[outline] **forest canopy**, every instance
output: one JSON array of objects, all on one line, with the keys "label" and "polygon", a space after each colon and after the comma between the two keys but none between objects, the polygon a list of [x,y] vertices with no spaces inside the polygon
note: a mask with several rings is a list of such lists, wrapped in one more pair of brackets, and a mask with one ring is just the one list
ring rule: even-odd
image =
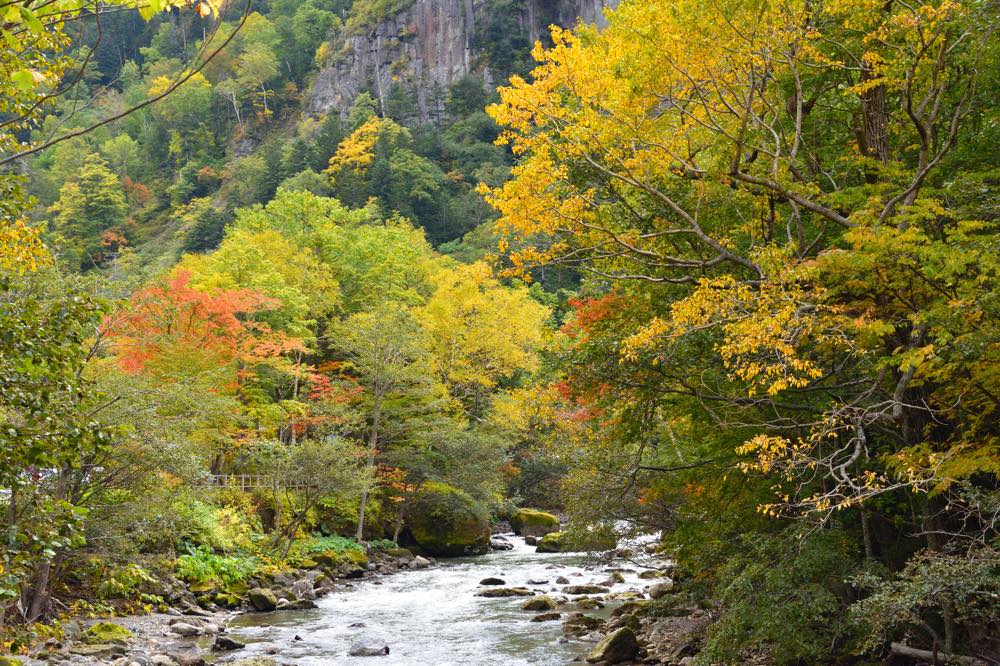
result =
[{"label": "forest canopy", "polygon": [[[149,612],[167,601],[149,590],[157,579],[202,589],[201,607],[247,607],[248,582],[326,563],[360,575],[370,556],[481,554],[490,548],[490,528],[526,506],[554,512],[560,547],[601,552],[617,539],[645,535],[669,562],[671,590],[632,608],[645,650],[656,638],[643,632],[655,618],[696,618],[702,631],[688,652],[698,664],[988,661],[1000,658],[1000,246],[997,4],[975,0],[622,0],[596,24],[558,22],[564,2],[541,13],[550,27],[529,50],[533,2],[479,2],[462,74],[432,85],[406,56],[340,88],[326,111],[318,111],[316,86],[367,61],[352,50],[373,40],[398,55],[425,37],[410,19],[424,0],[275,0],[259,3],[15,1],[0,11],[0,282],[0,651],[30,653],[70,614]],[[426,525],[458,525],[441,540]]]}]

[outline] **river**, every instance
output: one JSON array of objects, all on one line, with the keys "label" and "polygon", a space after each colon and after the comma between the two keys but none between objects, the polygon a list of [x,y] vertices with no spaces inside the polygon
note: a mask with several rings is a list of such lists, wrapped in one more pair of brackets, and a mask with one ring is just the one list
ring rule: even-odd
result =
[{"label": "river", "polygon": [[[276,650],[281,662],[301,666],[366,663],[372,666],[414,665],[429,666],[500,664],[511,666],[567,664],[594,644],[578,639],[564,641],[560,621],[529,622],[534,613],[519,609],[524,598],[485,598],[475,596],[482,578],[501,577],[508,587],[522,586],[556,595],[562,587],[554,583],[557,576],[567,577],[573,584],[594,583],[609,578],[605,566],[595,565],[579,554],[542,554],[514,535],[504,535],[515,547],[509,551],[495,551],[480,557],[443,560],[433,568],[368,579],[335,591],[318,602],[318,609],[239,616],[229,626],[231,636],[248,644],[239,656],[265,655]],[[390,655],[378,657],[348,657],[349,645],[363,638],[380,638],[390,645]],[[644,588],[636,573],[625,571],[625,582],[614,586],[613,592]],[[615,605],[610,603],[607,608],[585,611],[590,615],[606,618]],[[528,581],[549,581],[544,584],[532,584]]]}]

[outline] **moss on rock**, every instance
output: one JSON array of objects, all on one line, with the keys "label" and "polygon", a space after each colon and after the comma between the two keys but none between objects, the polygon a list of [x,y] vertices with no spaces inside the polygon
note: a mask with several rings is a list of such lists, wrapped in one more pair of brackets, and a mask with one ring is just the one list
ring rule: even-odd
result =
[{"label": "moss on rock", "polygon": [[120,625],[109,622],[98,622],[88,627],[82,634],[80,641],[88,645],[93,645],[120,642],[126,642],[129,638],[133,636],[133,633]]},{"label": "moss on rock", "polygon": [[443,483],[428,483],[419,490],[408,513],[408,526],[414,540],[423,552],[434,556],[447,557],[467,555],[484,554],[489,550],[490,535],[488,514],[484,507],[463,491]]},{"label": "moss on rock", "polygon": [[512,528],[516,534],[523,536],[534,536],[539,537],[551,533],[559,531],[560,525],[559,518],[552,514],[529,508],[520,508],[513,512],[510,518]]},{"label": "moss on rock", "polygon": [[0,656],[0,666],[22,666],[23,662],[19,659],[14,657]]},{"label": "moss on rock", "polygon": [[552,553],[564,552],[567,547],[563,532],[551,532],[538,540],[536,548],[537,552]]}]

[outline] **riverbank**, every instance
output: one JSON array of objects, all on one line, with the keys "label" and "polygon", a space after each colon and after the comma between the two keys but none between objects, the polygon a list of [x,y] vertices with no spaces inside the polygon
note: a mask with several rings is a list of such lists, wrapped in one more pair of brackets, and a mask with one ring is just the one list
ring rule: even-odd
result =
[{"label": "riverbank", "polygon": [[[268,616],[317,607],[317,601],[336,591],[352,589],[359,581],[435,566],[433,558],[415,555],[403,547],[346,556],[327,554],[305,561],[308,567],[287,569],[270,575],[262,573],[235,586],[189,584],[177,577],[157,582],[154,590],[163,601],[156,612],[131,616],[72,618],[59,625],[57,635],[38,645],[28,656],[12,658],[11,664],[34,666],[59,664],[64,666],[112,664],[116,666],[193,666],[231,661],[244,644],[229,635],[228,626],[234,619],[246,614]],[[1,660],[0,666],[9,666]]]},{"label": "riverbank", "polygon": [[579,553],[544,553],[514,535],[503,536],[508,548],[480,556],[432,562],[401,549],[373,554],[365,567],[295,569],[267,579],[255,578],[240,609],[211,609],[191,591],[182,592],[168,612],[140,616],[69,622],[65,640],[50,640],[23,663],[29,666],[80,665],[137,666],[196,666],[208,663],[262,666],[319,666],[329,664],[368,663],[373,654],[380,666],[423,664],[501,664],[512,666],[553,666],[574,662],[688,665],[710,620],[706,611],[667,601],[674,596],[668,561],[645,555],[623,559],[609,552],[597,557]]}]

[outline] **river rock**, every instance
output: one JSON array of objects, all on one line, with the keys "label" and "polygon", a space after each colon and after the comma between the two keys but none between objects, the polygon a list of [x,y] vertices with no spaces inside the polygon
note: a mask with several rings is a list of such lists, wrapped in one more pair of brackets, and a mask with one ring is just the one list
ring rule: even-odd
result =
[{"label": "river rock", "polygon": [[549,583],[549,581],[545,579],[530,579],[526,582],[531,585],[545,585]]},{"label": "river rock", "polygon": [[627,627],[622,627],[607,635],[586,657],[587,663],[596,663],[615,664],[633,660],[639,652],[639,644],[633,631]]},{"label": "river rock", "polygon": [[481,590],[476,593],[475,596],[492,598],[503,597],[528,596],[533,596],[534,594],[531,590],[521,587],[514,588],[493,588]]},{"label": "river rock", "polygon": [[538,614],[534,616],[529,620],[532,622],[541,622],[552,621],[561,619],[561,613],[557,612],[544,612]]},{"label": "river rock", "polygon": [[278,602],[278,597],[271,590],[263,588],[254,588],[248,591],[248,596],[251,604],[255,610],[265,612],[275,610]]},{"label": "river rock", "polygon": [[378,639],[363,639],[352,644],[349,649],[348,656],[380,656],[389,655],[390,649],[385,641]]},{"label": "river rock", "polygon": [[153,654],[150,659],[150,663],[154,666],[176,666],[176,662],[169,656],[165,654]]},{"label": "river rock", "polygon": [[191,624],[184,622],[176,622],[169,627],[171,632],[183,637],[192,637],[197,636],[202,633],[200,628]]},{"label": "river rock", "polygon": [[524,539],[525,545],[529,545],[533,546],[537,545],[538,541],[539,540],[535,537],[531,536],[524,537]]},{"label": "river rock", "polygon": [[104,644],[96,643],[94,644],[83,644],[75,646],[69,650],[70,654],[95,659],[107,658],[124,655],[126,651],[125,645],[114,643],[108,643]]},{"label": "river rock", "polygon": [[490,549],[496,551],[508,551],[513,550],[514,546],[510,543],[505,540],[501,540],[496,538],[492,538],[490,542]]},{"label": "river rock", "polygon": [[645,595],[641,592],[633,590],[627,590],[629,591],[616,592],[608,595],[607,599],[614,600],[627,601],[640,600],[645,598]]},{"label": "river rock", "polygon": [[84,644],[93,645],[112,643],[119,643],[124,644],[127,640],[133,636],[132,632],[122,626],[109,622],[96,622],[83,631],[80,639]]},{"label": "river rock", "polygon": [[545,535],[559,530],[560,524],[558,517],[552,514],[529,508],[520,508],[513,512],[510,519],[511,526],[515,534],[523,536],[541,537]]},{"label": "river rock", "polygon": [[237,650],[245,648],[246,644],[226,636],[221,635],[216,637],[215,641],[212,647],[213,651],[220,652]]},{"label": "river rock", "polygon": [[410,563],[410,568],[421,569],[429,567],[432,563],[427,558],[420,556],[415,556]]},{"label": "river rock", "polygon": [[563,576],[560,576],[555,579],[556,584],[562,585],[566,585],[570,584],[570,580]]},{"label": "river rock", "polygon": [[655,569],[648,569],[650,570],[645,570],[639,573],[638,577],[645,580],[661,578],[665,577],[665,573],[659,570]]},{"label": "river rock", "polygon": [[578,599],[575,603],[578,608],[583,609],[590,609],[603,608],[604,604],[597,599],[589,597]]},{"label": "river rock", "polygon": [[407,513],[407,521],[410,532],[420,549],[432,555],[448,557],[488,553],[490,541],[489,513],[484,506],[462,490],[443,483],[432,482],[425,484],[416,492]]},{"label": "river rock", "polygon": [[291,590],[297,599],[315,599],[315,586],[312,580],[308,579],[303,579],[293,583]]},{"label": "river rock", "polygon": [[569,635],[582,635],[599,628],[603,625],[603,621],[597,618],[578,613],[571,613],[562,625],[563,632]]},{"label": "river rock", "polygon": [[670,593],[673,589],[673,581],[668,579],[662,582],[652,585],[648,590],[650,596],[654,599],[658,599]]},{"label": "river rock", "polygon": [[538,595],[523,602],[520,606],[522,610],[533,611],[553,611],[557,606],[556,601],[547,595]]},{"label": "river rock", "polygon": [[479,583],[479,585],[486,586],[491,586],[506,585],[506,582],[502,579],[494,577],[488,577],[483,579]]},{"label": "river rock", "polygon": [[610,592],[610,588],[599,585],[592,585],[585,584],[581,585],[572,585],[566,586],[563,590],[564,593],[571,595],[579,595],[602,594]]},{"label": "river rock", "polygon": [[625,582],[624,576],[619,572],[616,571],[611,573],[605,581],[600,584],[602,585],[611,586],[616,584],[620,584]]}]

